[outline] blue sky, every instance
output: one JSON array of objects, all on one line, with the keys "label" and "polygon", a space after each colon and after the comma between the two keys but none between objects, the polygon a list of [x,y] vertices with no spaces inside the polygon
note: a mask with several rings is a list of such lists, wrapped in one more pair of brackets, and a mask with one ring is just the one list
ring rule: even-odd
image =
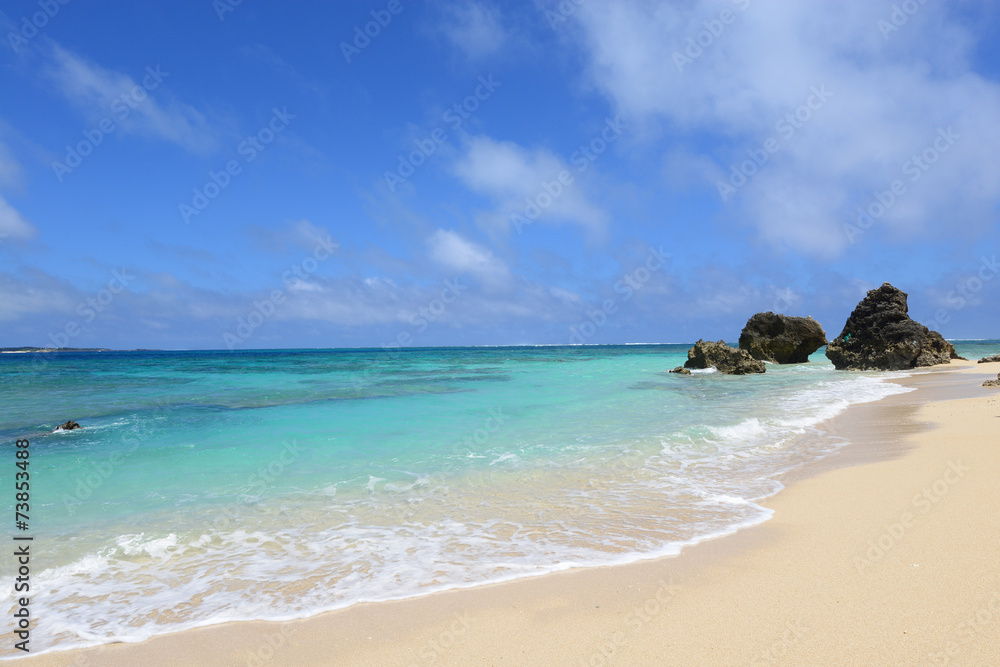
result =
[{"label": "blue sky", "polygon": [[1000,60],[996,44],[1000,10],[991,2],[873,2],[805,3],[756,0],[671,2],[617,0],[294,3],[239,2],[101,3],[11,0],[0,20],[0,345],[225,349],[404,345],[688,342],[703,338],[735,340],[749,315],[766,309],[817,317],[833,338],[865,291],[888,280],[910,294],[910,314],[950,338],[999,336]]}]

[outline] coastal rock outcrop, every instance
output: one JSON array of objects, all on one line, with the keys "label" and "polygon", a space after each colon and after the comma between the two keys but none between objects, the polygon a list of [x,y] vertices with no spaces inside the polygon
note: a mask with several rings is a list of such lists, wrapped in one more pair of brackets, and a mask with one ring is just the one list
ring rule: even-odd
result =
[{"label": "coastal rock outcrop", "polygon": [[907,294],[885,282],[881,287],[871,290],[850,315],[840,335],[827,345],[826,355],[838,370],[898,370],[949,363],[951,359],[961,359],[952,345],[939,334],[911,319],[908,314]]},{"label": "coastal rock outcrop", "polygon": [[782,364],[807,362],[809,356],[826,343],[826,335],[821,325],[811,317],[792,317],[768,311],[764,313],[757,313],[749,319],[740,336],[739,348],[748,351],[754,359]]},{"label": "coastal rock outcrop", "polygon": [[1000,386],[1000,373],[998,373],[997,380],[989,380],[983,383],[984,388],[985,387],[994,386]]},{"label": "coastal rock outcrop", "polygon": [[977,363],[987,363],[1000,362],[1000,354],[988,356],[980,359]]},{"label": "coastal rock outcrop", "polygon": [[679,366],[667,372],[671,373],[675,373],[685,375],[690,375],[692,374],[690,370],[681,366]]},{"label": "coastal rock outcrop", "polygon": [[78,423],[72,420],[70,420],[65,423],[58,426],[53,431],[81,429],[82,427]]},{"label": "coastal rock outcrop", "polygon": [[725,374],[740,375],[765,372],[765,366],[763,362],[753,358],[748,351],[731,347],[723,341],[714,342],[699,340],[688,352],[688,358],[683,367],[688,368],[704,369],[714,366],[718,371]]}]

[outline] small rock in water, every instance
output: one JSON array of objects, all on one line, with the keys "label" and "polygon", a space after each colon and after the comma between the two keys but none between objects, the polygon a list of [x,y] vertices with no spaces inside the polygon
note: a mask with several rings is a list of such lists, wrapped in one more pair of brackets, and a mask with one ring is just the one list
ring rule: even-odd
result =
[{"label": "small rock in water", "polygon": [[705,369],[713,366],[720,372],[724,374],[741,375],[766,372],[765,365],[762,361],[754,359],[747,350],[739,349],[728,346],[724,341],[712,342],[700,340],[688,351],[688,359],[683,367],[688,368]]},{"label": "small rock in water", "polygon": [[70,420],[65,423],[56,427],[53,431],[66,430],[72,430],[82,428],[78,423],[72,420]]},{"label": "small rock in water", "polygon": [[692,374],[690,370],[681,366],[679,366],[667,372],[671,373],[675,373],[685,375],[690,375]]},{"label": "small rock in water", "polygon": [[983,383],[984,388],[985,387],[992,386],[1000,386],[1000,373],[998,373],[997,380],[989,380]]}]

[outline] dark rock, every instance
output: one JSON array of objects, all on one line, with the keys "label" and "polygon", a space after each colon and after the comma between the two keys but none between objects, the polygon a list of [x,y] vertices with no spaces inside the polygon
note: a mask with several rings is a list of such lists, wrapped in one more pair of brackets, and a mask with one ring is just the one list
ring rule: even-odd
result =
[{"label": "dark rock", "polygon": [[765,366],[763,362],[755,359],[745,350],[730,347],[724,341],[712,342],[700,340],[688,352],[688,359],[683,367],[703,369],[714,366],[720,373],[739,375],[765,372]]},{"label": "dark rock", "polygon": [[668,371],[670,373],[676,373],[684,375],[692,375],[691,371],[686,368],[680,366]]},{"label": "dark rock", "polygon": [[908,317],[907,294],[885,282],[881,287],[869,291],[849,317],[841,334],[827,345],[826,355],[838,370],[898,370],[949,363],[951,359],[961,359],[952,345],[937,332],[931,330]]},{"label": "dark rock", "polygon": [[749,319],[740,336],[739,347],[749,352],[754,359],[782,364],[806,362],[811,354],[827,343],[826,335],[821,325],[811,317],[792,317],[770,312],[757,313]]},{"label": "dark rock", "polygon": [[56,427],[53,431],[64,430],[71,430],[78,429],[82,428],[78,423],[72,420],[70,420],[65,423]]},{"label": "dark rock", "polygon": [[1000,353],[995,355],[988,356],[979,360],[978,363],[987,363],[1000,362]]},{"label": "dark rock", "polygon": [[997,380],[989,380],[983,383],[984,388],[985,387],[994,386],[1000,386],[1000,373],[998,373]]}]

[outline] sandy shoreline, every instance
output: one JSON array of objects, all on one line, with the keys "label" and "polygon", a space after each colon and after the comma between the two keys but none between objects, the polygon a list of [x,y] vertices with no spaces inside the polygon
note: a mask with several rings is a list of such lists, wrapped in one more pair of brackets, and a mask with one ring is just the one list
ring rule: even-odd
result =
[{"label": "sandy shoreline", "polygon": [[918,390],[847,410],[830,427],[855,443],[826,459],[789,474],[786,489],[762,504],[776,511],[767,523],[685,549],[680,556],[611,567],[589,568],[399,601],[365,604],[290,623],[234,623],[158,637],[143,643],[47,654],[17,664],[85,667],[89,665],[512,665],[955,664],[1000,665],[1000,390],[980,387],[982,380],[996,377],[1000,364],[962,363],[919,374],[902,382]]}]

